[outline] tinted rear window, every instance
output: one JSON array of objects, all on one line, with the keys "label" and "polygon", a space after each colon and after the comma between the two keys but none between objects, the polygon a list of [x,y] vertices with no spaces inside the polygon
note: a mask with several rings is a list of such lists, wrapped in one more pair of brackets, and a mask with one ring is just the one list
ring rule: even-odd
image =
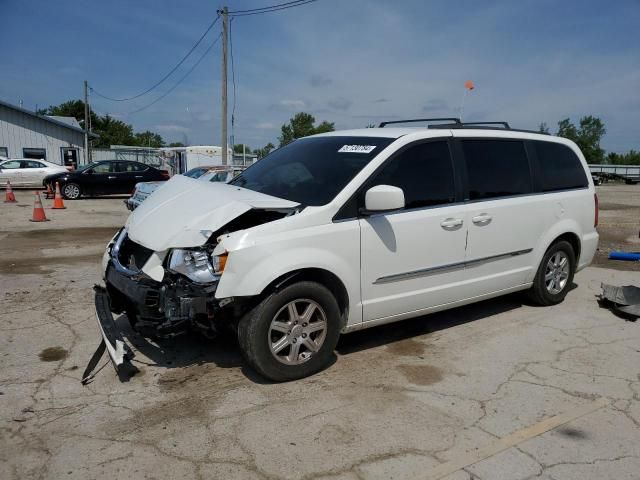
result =
[{"label": "tinted rear window", "polygon": [[526,194],[533,191],[529,165],[523,141],[483,140],[462,140],[467,172],[470,200],[476,200]]},{"label": "tinted rear window", "polygon": [[281,198],[294,201],[306,206],[318,206],[328,204],[358,172],[395,139],[391,138],[369,137],[326,136],[318,137],[302,138],[276,150],[250,167],[232,181],[234,185]]},{"label": "tinted rear window", "polygon": [[580,188],[586,188],[589,184],[583,167],[577,155],[568,146],[557,143],[538,141],[533,141],[539,165],[540,177],[540,187],[543,192]]}]

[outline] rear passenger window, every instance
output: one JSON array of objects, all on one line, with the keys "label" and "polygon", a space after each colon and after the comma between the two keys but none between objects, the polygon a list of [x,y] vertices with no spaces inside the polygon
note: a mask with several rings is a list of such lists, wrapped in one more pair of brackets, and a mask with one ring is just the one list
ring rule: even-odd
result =
[{"label": "rear passenger window", "polygon": [[478,200],[531,193],[533,191],[531,175],[528,160],[523,142],[519,141],[489,140],[462,140],[467,172],[470,200]]},{"label": "rear passenger window", "polygon": [[586,188],[588,185],[587,177],[580,161],[576,154],[568,146],[557,143],[538,141],[533,141],[539,165],[540,175],[540,187],[543,192],[580,188]]},{"label": "rear passenger window", "polygon": [[136,163],[130,162],[119,162],[119,171],[122,172],[138,172],[146,170],[147,166],[143,164]]},{"label": "rear passenger window", "polygon": [[410,147],[387,163],[375,176],[365,189],[378,185],[392,185],[402,189],[405,196],[405,209],[426,207],[451,203],[455,201],[455,193],[453,169],[447,141],[435,141]]},{"label": "rear passenger window", "polygon": [[115,167],[115,163],[111,162],[106,162],[104,163],[100,163],[98,164],[94,167],[92,169],[93,172],[99,174],[109,173],[113,173],[116,171]]},{"label": "rear passenger window", "polygon": [[45,165],[39,162],[35,161],[23,161],[24,164],[22,168],[45,168]]}]

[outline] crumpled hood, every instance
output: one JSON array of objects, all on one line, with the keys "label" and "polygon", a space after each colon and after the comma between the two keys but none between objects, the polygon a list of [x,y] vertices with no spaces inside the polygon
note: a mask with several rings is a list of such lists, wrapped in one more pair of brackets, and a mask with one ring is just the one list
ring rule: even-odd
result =
[{"label": "crumpled hood", "polygon": [[157,190],[134,211],[127,220],[128,235],[133,241],[155,251],[162,251],[172,248],[183,248],[200,246],[207,241],[212,232],[222,227],[235,218],[253,208],[261,209],[288,209],[297,207],[298,203],[218,182],[206,182],[193,179],[180,175],[176,175]]}]

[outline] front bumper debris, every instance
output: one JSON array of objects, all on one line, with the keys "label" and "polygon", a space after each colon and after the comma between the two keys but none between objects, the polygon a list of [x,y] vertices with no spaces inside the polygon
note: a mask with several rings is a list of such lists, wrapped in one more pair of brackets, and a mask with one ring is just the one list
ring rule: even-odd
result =
[{"label": "front bumper debris", "polygon": [[99,286],[95,286],[95,313],[102,336],[102,341],[96,352],[90,361],[83,374],[82,383],[86,384],[90,382],[94,375],[93,371],[105,350],[105,348],[118,374],[127,371],[131,371],[135,369],[130,361],[134,358],[134,353],[124,339],[114,320],[111,311],[109,297],[105,288]]}]

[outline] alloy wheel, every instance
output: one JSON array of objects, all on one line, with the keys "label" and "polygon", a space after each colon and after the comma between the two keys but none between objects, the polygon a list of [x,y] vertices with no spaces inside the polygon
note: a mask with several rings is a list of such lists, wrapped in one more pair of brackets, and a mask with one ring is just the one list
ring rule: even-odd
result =
[{"label": "alloy wheel", "polygon": [[269,329],[268,340],[271,353],[279,362],[288,365],[297,365],[308,361],[322,346],[326,337],[327,329],[327,320],[325,312],[317,302],[309,299],[296,299],[283,306],[272,319]]},{"label": "alloy wheel", "polygon": [[554,253],[549,259],[546,266],[544,279],[546,288],[549,293],[556,295],[563,291],[568,281],[570,264],[568,256],[565,252],[560,250]]},{"label": "alloy wheel", "polygon": [[80,190],[78,186],[74,184],[69,184],[64,186],[64,192],[65,196],[69,199],[77,199],[80,195]]}]

